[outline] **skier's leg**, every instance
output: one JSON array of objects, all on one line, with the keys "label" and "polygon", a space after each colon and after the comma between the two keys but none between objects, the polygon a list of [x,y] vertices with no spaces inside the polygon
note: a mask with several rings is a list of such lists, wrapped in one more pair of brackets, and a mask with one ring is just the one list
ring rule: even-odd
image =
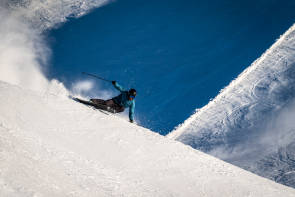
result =
[{"label": "skier's leg", "polygon": [[[74,98],[75,101],[88,105],[95,107],[97,109],[101,109],[107,111],[111,111],[109,112],[115,113],[113,109],[107,106],[106,104],[101,104],[88,101],[82,100],[78,98]],[[99,100],[104,101],[104,103],[106,102],[105,101],[100,99],[96,99]]]},{"label": "skier's leg", "polygon": [[105,102],[105,106],[106,104],[107,108],[106,110],[111,112],[114,113],[115,113],[115,110],[113,108],[114,103],[112,99],[107,100]]},{"label": "skier's leg", "polygon": [[78,98],[74,98],[75,101],[79,102],[84,104],[93,106],[94,104],[91,102],[83,100]]},{"label": "skier's leg", "polygon": [[105,102],[106,105],[111,107],[112,106],[114,105],[114,101],[111,99],[107,100]]},{"label": "skier's leg", "polygon": [[95,104],[105,105],[105,102],[107,101],[100,99],[90,99],[91,102]]},{"label": "skier's leg", "polygon": [[124,111],[125,108],[122,106],[115,104],[113,108],[115,111],[115,113],[119,113]]},{"label": "skier's leg", "polygon": [[113,113],[118,113],[124,111],[124,107],[121,106],[116,103],[111,99],[106,101],[106,105],[109,107],[108,110],[109,111],[111,111]]}]

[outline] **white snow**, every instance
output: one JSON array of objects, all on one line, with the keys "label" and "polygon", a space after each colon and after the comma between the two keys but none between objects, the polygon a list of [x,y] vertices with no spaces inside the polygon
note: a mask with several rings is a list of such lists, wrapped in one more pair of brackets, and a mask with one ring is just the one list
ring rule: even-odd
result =
[{"label": "white snow", "polygon": [[80,196],[181,196],[275,196],[295,196],[295,190],[255,175],[200,152],[180,143],[159,135],[149,130],[130,123],[126,120],[113,115],[106,115],[69,99],[61,85],[56,83],[46,92],[36,92],[0,81],[0,196],[6,197],[19,196]]},{"label": "white snow", "polygon": [[14,16],[23,18],[20,20],[26,23],[28,23],[40,32],[53,28],[67,21],[69,17],[73,18],[77,18],[82,16],[88,13],[95,8],[100,7],[107,4],[111,2],[110,0],[61,0],[57,1],[47,0],[20,0],[16,1],[6,0],[1,0],[0,4],[0,8],[2,7],[12,11]]},{"label": "white snow", "polygon": [[268,111],[279,111],[287,104],[291,102],[294,98],[295,82],[294,75],[295,71],[295,25],[293,25],[280,39],[257,60],[224,89],[211,101],[207,105],[200,109],[182,124],[178,126],[175,130],[168,135],[169,138],[178,139],[184,142],[193,141],[193,136],[202,133],[210,133],[221,138],[231,131],[241,129],[252,129],[259,124],[265,124],[260,120],[265,116],[269,115]]},{"label": "white snow", "polygon": [[[294,176],[288,178],[284,177],[290,171],[295,170],[294,159],[295,155],[294,150],[289,148],[294,147],[295,139],[294,131],[295,125],[295,24],[290,29],[275,42],[264,54],[242,73],[224,89],[211,101],[207,105],[200,109],[182,124],[168,135],[169,138],[178,140],[199,150],[204,151],[212,155],[271,179],[295,187]],[[286,150],[287,157],[281,157],[282,150]]]},{"label": "white snow", "polygon": [[35,90],[44,90],[48,84],[48,79],[43,75],[47,70],[49,65],[48,60],[50,59],[51,51],[43,33],[49,30],[57,27],[66,22],[69,17],[73,18],[73,17],[77,18],[86,14],[95,8],[102,6],[110,2],[107,0],[60,0],[56,1],[50,0],[1,0],[0,3],[0,59],[0,80],[17,85]]}]

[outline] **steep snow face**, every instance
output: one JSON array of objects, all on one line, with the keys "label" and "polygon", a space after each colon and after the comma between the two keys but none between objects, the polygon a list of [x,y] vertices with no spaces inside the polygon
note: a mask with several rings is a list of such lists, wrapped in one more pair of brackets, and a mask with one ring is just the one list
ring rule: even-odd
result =
[{"label": "steep snow face", "polygon": [[107,115],[71,100],[67,96],[61,85],[57,84],[47,92],[40,93],[26,90],[17,86],[13,86],[0,81],[0,169],[0,196],[88,196],[225,196],[295,196],[295,190],[255,175],[195,150],[178,142],[161,136],[127,121],[114,115]]},{"label": "steep snow face", "polygon": [[[250,170],[258,174],[288,185],[295,187],[294,176],[295,163],[293,159],[295,155],[292,150],[287,149],[294,146],[295,138],[294,134],[295,128],[294,120],[295,114],[295,106],[294,102],[295,90],[295,25],[293,25],[278,41],[226,88],[213,100],[207,105],[198,111],[168,136],[171,138],[176,139],[195,148],[206,152],[237,165]],[[287,151],[282,155],[290,155],[285,157],[281,157],[283,150]]]},{"label": "steep snow face", "polygon": [[48,57],[50,57],[50,51],[43,37],[42,33],[47,30],[53,28],[67,20],[67,17],[80,17],[94,8],[103,5],[109,1],[105,0],[93,0],[89,1],[77,0],[64,0],[60,1],[44,0],[19,0],[15,1],[7,0],[1,0],[0,5],[0,15],[1,19],[0,24],[0,40],[1,44],[0,49],[0,80],[4,81],[34,90],[42,90],[46,89],[48,85],[48,81],[44,75],[48,64]]},{"label": "steep snow face", "polygon": [[58,1],[42,0],[43,1],[35,0],[19,0],[15,1],[7,0],[2,0],[0,3],[0,7],[8,9],[15,16],[21,18],[19,19],[25,23],[28,23],[36,29],[37,29],[41,32],[52,28],[61,23],[66,22],[68,17],[76,18],[84,15],[88,13],[92,9],[104,5],[111,1],[107,0],[92,0],[88,1],[82,0],[62,0]]}]

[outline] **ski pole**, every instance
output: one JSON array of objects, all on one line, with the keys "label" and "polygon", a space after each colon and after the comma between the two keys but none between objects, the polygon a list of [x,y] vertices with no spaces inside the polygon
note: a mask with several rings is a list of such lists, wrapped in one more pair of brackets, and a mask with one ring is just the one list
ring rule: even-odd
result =
[{"label": "ski pole", "polygon": [[84,72],[81,73],[83,74],[94,77],[95,78],[105,81],[110,82],[110,83],[113,81],[109,80],[108,80],[96,75]]}]

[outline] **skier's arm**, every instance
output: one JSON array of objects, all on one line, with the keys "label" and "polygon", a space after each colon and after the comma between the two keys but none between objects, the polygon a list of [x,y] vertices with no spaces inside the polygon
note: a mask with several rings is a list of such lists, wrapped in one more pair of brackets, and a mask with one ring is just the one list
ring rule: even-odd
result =
[{"label": "skier's arm", "polygon": [[120,91],[121,92],[125,91],[125,89],[115,81],[112,81],[112,83],[116,89]]},{"label": "skier's arm", "polygon": [[134,103],[130,106],[129,111],[129,118],[130,122],[133,122],[134,120],[134,114],[135,106],[135,102],[132,102]]}]

